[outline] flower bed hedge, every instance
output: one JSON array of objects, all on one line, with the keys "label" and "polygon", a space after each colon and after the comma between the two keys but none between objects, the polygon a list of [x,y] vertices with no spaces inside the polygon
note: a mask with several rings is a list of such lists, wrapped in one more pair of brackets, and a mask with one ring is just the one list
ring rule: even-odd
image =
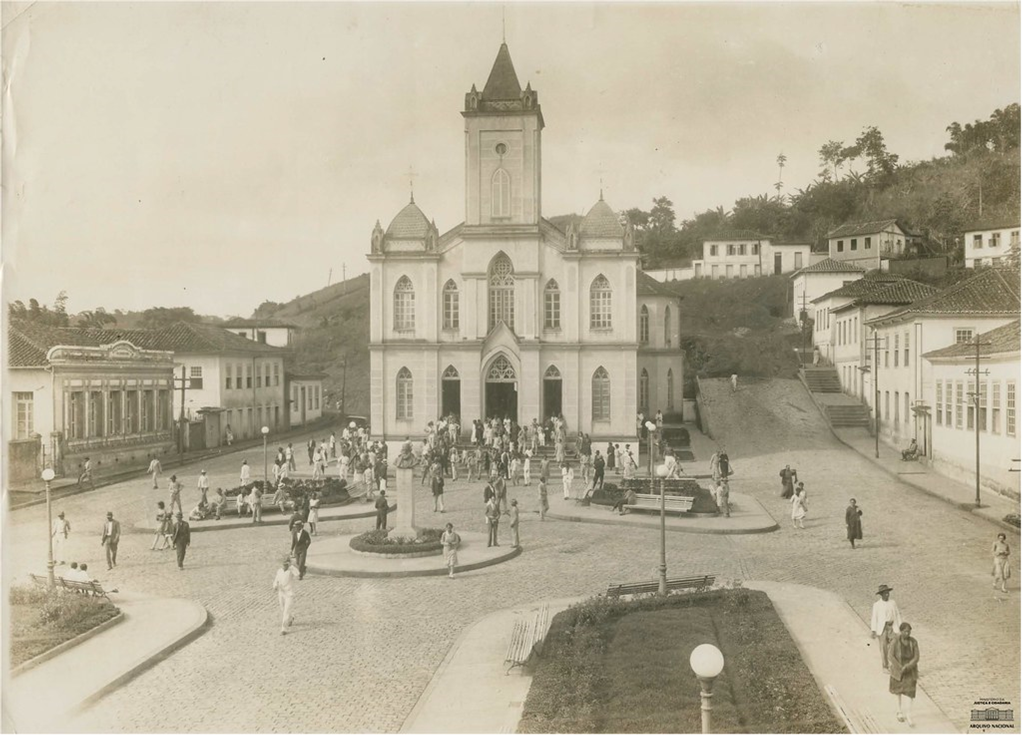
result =
[{"label": "flower bed hedge", "polygon": [[420,529],[417,539],[401,538],[389,538],[388,531],[382,530],[368,531],[352,538],[349,544],[351,548],[357,551],[382,554],[406,554],[441,550],[440,537],[443,529]]},{"label": "flower bed hedge", "polygon": [[[285,478],[281,483],[289,499],[297,501],[315,492],[320,494],[321,506],[345,503],[351,499],[348,493],[348,487],[346,482],[337,478],[331,478],[320,480]],[[265,486],[262,480],[257,480],[242,486],[231,488],[225,491],[225,497],[234,500],[241,491],[247,495],[255,487],[260,489],[263,493],[263,502],[264,508],[268,507],[270,500],[276,492],[276,488],[271,483]]]},{"label": "flower bed hedge", "polygon": [[119,609],[107,600],[59,590],[50,592],[39,587],[12,587],[10,591],[10,614],[11,668],[15,667],[108,621],[119,613]]},{"label": "flower bed hedge", "polygon": [[[666,494],[694,497],[691,513],[715,513],[719,511],[712,493],[693,479],[673,479],[664,481]],[[591,502],[598,505],[612,506],[619,500],[627,488],[631,487],[636,493],[659,495],[659,485],[655,485],[651,494],[649,479],[630,479],[620,481],[620,486],[610,483],[605,484],[603,488],[595,492],[591,498]]]},{"label": "flower bed hedge", "polygon": [[714,685],[714,732],[756,733],[847,732],[842,723],[835,718],[766,593],[737,589],[642,598],[625,602],[616,598],[594,597],[555,616],[526,701],[518,732],[610,732],[651,733],[700,731],[700,687],[687,661],[693,647],[703,643],[715,643],[723,653],[726,667]]}]

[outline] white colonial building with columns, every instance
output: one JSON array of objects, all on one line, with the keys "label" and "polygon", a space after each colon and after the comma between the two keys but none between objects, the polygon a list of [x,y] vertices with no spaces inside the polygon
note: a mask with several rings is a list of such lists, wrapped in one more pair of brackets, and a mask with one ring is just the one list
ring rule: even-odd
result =
[{"label": "white colonial building with columns", "polygon": [[394,440],[422,434],[427,422],[454,413],[466,428],[475,417],[508,417],[523,424],[552,415],[563,415],[572,434],[580,430],[600,439],[634,436],[638,411],[682,412],[683,359],[679,341],[678,296],[642,272],[631,229],[601,197],[586,215],[545,219],[541,212],[541,132],[545,124],[536,91],[520,87],[506,44],[502,44],[484,89],[465,94],[465,221],[442,234],[412,199],[383,230],[378,221],[371,237],[371,417],[372,435]]}]

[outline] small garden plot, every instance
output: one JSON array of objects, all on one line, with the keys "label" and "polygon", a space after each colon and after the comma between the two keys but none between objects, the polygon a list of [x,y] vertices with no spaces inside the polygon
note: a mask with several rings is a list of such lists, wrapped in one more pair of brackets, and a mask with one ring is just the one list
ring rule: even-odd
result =
[{"label": "small garden plot", "polygon": [[10,614],[11,668],[16,667],[27,661],[108,621],[119,613],[119,609],[107,599],[58,590],[50,591],[37,587],[12,587],[10,591]]}]

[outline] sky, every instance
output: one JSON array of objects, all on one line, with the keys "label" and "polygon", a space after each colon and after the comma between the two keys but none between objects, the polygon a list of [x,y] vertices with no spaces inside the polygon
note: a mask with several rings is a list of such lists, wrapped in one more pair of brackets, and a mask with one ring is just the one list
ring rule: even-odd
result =
[{"label": "sky", "polygon": [[543,109],[543,214],[587,212],[603,191],[613,209],[649,208],[654,197],[668,196],[681,219],[747,195],[772,194],[778,153],[786,154],[785,191],[807,186],[820,170],[817,151],[829,139],[852,142],[866,125],[880,127],[890,150],[909,162],[943,155],[947,124],[975,120],[1020,99],[1019,16],[1018,4],[759,3],[755,4],[607,3],[56,3],[4,3],[2,49],[4,69],[2,242],[4,302],[34,297],[47,304],[66,289],[69,310],[192,306],[198,313],[247,316],[264,300],[283,301],[366,271],[371,231],[377,218],[385,228],[415,190],[415,200],[443,233],[464,219],[463,97],[473,83],[482,90],[504,32],[521,84],[532,83]]}]

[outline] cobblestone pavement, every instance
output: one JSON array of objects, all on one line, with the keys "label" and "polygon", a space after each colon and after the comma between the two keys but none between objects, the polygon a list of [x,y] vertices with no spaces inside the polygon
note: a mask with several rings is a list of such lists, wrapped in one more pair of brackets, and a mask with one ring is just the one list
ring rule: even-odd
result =
[{"label": "cobblestone pavement", "polygon": [[[541,599],[597,594],[610,582],[652,578],[658,559],[658,531],[538,520],[535,488],[510,488],[523,507],[523,555],[507,563],[458,576],[399,579],[305,578],[298,593],[294,634],[279,636],[277,603],[269,587],[280,557],[289,547],[288,531],[275,526],[196,535],[183,572],[177,571],[170,552],[149,552],[149,534],[128,534],[122,539],[118,569],[106,574],[99,539],[103,515],[108,508],[130,524],[150,512],[156,499],[145,477],[60,502],[74,526],[68,556],[89,562],[100,578],[121,589],[196,599],[208,608],[215,622],[209,632],[105,699],[69,726],[80,731],[314,731],[396,732],[461,630],[477,619],[499,609]],[[774,446],[769,432],[755,442],[729,436],[728,449],[737,470],[733,489],[756,496],[781,524],[779,532],[750,536],[668,534],[668,574],[711,572],[727,577],[795,582],[838,592],[867,620],[878,583],[889,583],[921,646],[921,684],[956,725],[965,731],[973,699],[1002,696],[1014,702],[1019,692],[1019,591],[996,595],[991,588],[989,548],[998,528],[902,484],[806,422],[809,449],[783,451],[799,444],[790,432]],[[8,573],[41,568],[45,553],[45,508],[30,508],[12,515],[6,536]],[[417,487],[420,524],[439,525],[442,519],[471,530],[483,530],[481,485],[450,484],[445,516],[433,515],[426,488]],[[790,505],[779,497],[778,470],[790,461],[810,490],[807,529],[794,531],[787,520]],[[844,537],[843,510],[854,495],[864,510],[865,544],[853,552]],[[206,463],[214,486],[233,483],[241,454]],[[352,533],[372,526],[372,519],[324,525],[324,535]],[[186,483],[185,504],[194,503],[197,468],[178,471]],[[743,417],[757,397],[751,391],[736,398],[735,408]],[[250,464],[261,465],[261,451],[247,453]],[[553,508],[563,503],[555,489],[549,494]],[[747,433],[760,436],[754,422]],[[1018,580],[1018,553],[1012,563]]]}]

